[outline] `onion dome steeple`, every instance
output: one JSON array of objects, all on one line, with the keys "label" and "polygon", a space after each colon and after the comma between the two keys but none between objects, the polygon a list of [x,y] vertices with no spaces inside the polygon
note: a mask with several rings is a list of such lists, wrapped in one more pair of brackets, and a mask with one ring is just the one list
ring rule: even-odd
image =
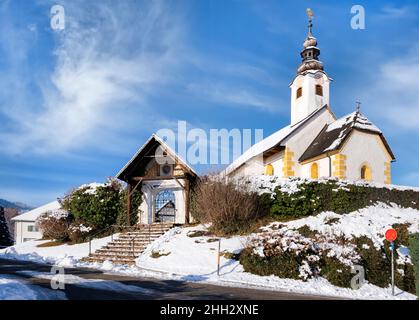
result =
[{"label": "onion dome steeple", "polygon": [[312,23],[313,13],[311,9],[307,9],[307,13],[309,21],[308,28],[308,34],[305,40],[303,45],[304,49],[302,50],[300,54],[302,58],[302,64],[297,68],[297,73],[300,74],[308,70],[323,70],[323,63],[319,60],[320,50],[317,46],[317,40],[312,34],[312,29],[313,25]]}]

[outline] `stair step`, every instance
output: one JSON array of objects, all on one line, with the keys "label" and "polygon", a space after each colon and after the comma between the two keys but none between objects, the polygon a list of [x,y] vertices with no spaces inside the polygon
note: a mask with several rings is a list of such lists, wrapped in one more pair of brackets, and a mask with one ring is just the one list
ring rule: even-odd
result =
[{"label": "stair step", "polygon": [[145,250],[141,249],[136,249],[132,250],[128,249],[114,249],[116,250],[108,249],[98,249],[100,250],[96,250],[95,254],[108,254],[106,253],[115,254],[130,254],[130,255],[134,254],[134,255],[138,254],[138,255],[142,253]]},{"label": "stair step", "polygon": [[133,265],[135,264],[135,260],[133,259],[123,259],[117,258],[119,259],[100,258],[99,257],[95,258],[89,258],[91,257],[84,259],[85,261],[90,262],[97,262],[102,263],[106,261],[110,261],[114,264],[129,265]]},{"label": "stair step", "polygon": [[95,253],[90,256],[91,257],[93,258],[98,257],[117,258],[137,258],[141,253],[142,252],[137,253],[127,252],[128,253],[118,252],[103,252],[99,253]]},{"label": "stair step", "polygon": [[138,226],[138,229],[120,233],[118,237],[82,260],[92,262],[103,262],[108,260],[115,264],[122,264],[131,265],[135,264],[135,260],[145,249],[149,244],[159,238],[173,227],[173,224],[153,224],[149,226],[147,225]]},{"label": "stair step", "polygon": [[144,245],[127,246],[117,245],[108,245],[103,247],[100,249],[118,250],[128,250],[126,249],[132,250],[133,247],[136,250],[142,250],[146,248],[148,246]]}]

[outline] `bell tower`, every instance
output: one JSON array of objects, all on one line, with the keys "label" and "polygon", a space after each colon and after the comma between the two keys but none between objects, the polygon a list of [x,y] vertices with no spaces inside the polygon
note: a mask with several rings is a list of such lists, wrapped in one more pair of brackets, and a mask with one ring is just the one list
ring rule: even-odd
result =
[{"label": "bell tower", "polygon": [[300,54],[302,59],[301,63],[297,70],[297,75],[290,84],[291,92],[291,125],[294,125],[307,117],[312,113],[325,105],[329,105],[329,87],[332,80],[324,71],[323,63],[319,60],[320,50],[317,46],[317,39],[313,36],[312,31],[313,23],[312,25],[313,13],[311,9],[307,9],[308,21],[308,34],[303,44],[303,49]]}]

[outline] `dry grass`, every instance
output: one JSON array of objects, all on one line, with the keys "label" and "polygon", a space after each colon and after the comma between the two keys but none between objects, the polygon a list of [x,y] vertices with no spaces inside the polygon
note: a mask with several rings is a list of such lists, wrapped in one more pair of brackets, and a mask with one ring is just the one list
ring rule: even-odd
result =
[{"label": "dry grass", "polygon": [[262,217],[266,216],[268,209],[258,194],[250,189],[249,185],[242,181],[228,181],[212,180],[208,179],[200,182],[195,189],[193,202],[194,208],[194,215],[201,223],[212,223],[211,230],[218,235],[224,235],[248,232],[248,228],[253,228],[254,222]]}]

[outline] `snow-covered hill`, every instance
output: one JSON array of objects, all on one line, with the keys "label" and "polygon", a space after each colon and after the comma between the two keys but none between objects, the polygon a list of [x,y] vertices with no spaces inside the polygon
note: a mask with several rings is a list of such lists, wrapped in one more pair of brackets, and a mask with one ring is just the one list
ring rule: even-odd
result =
[{"label": "snow-covered hill", "polygon": [[[38,241],[29,242],[4,250],[0,250],[0,255],[10,258],[40,261],[58,264],[64,266],[82,266],[102,269],[107,271],[128,274],[132,276],[148,276],[169,279],[211,283],[229,286],[254,287],[263,289],[352,298],[357,299],[416,299],[416,296],[396,289],[397,296],[392,297],[390,288],[382,288],[366,283],[358,290],[336,287],[323,278],[309,279],[308,281],[289,279],[282,279],[275,276],[260,276],[245,272],[239,261],[232,259],[232,254],[237,254],[255,238],[262,236],[265,232],[243,236],[236,236],[228,238],[221,238],[221,244],[220,274],[217,273],[218,242],[215,237],[206,235],[190,236],[197,231],[206,231],[206,227],[202,224],[194,227],[175,227],[149,246],[146,250],[137,260],[137,266],[132,267],[120,266],[114,266],[108,262],[101,264],[88,264],[79,260],[88,254],[88,244],[83,244],[71,246],[65,245],[56,247],[42,248],[35,247],[42,242]],[[384,230],[395,223],[410,223],[410,232],[419,232],[419,211],[411,209],[379,204],[352,213],[341,215],[329,212],[281,224],[281,228],[295,230],[305,225],[325,235],[338,233],[342,233],[349,237],[365,235],[372,239],[377,245],[382,244]],[[93,248],[97,248],[110,239],[102,239],[96,241]],[[277,230],[279,224],[274,223],[264,228],[266,230]],[[402,255],[409,255],[405,250],[398,250]],[[327,223],[331,219],[335,219],[333,224]]]}]

